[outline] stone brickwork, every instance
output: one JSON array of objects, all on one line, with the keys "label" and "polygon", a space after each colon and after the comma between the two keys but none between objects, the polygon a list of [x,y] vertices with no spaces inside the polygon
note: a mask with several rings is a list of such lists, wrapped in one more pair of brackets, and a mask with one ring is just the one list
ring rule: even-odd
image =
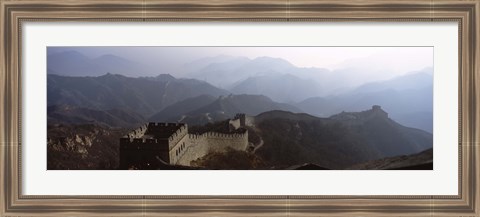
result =
[{"label": "stone brickwork", "polygon": [[214,132],[209,132],[199,135],[189,134],[188,143],[186,152],[182,156],[176,163],[180,165],[184,165],[189,166],[191,161],[195,160],[213,152],[225,152],[229,148],[241,151],[245,151],[248,145],[248,131],[243,128],[242,132],[236,133],[227,134]]},{"label": "stone brickwork", "polygon": [[120,169],[126,169],[133,164],[146,163],[159,159],[173,165],[182,165],[189,166],[191,161],[198,159],[212,152],[224,152],[229,148],[242,151],[246,150],[248,143],[248,131],[243,128],[247,123],[252,124],[253,120],[248,120],[244,114],[235,115],[235,119],[229,121],[230,127],[233,133],[227,133],[207,132],[200,135],[194,134],[188,134],[188,125],[180,123],[150,123],[143,125],[120,139]]}]

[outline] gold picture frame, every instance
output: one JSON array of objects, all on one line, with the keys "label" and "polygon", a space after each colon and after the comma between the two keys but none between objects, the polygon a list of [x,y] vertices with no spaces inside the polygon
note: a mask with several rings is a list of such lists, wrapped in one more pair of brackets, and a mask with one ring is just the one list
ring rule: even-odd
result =
[{"label": "gold picture frame", "polygon": [[[43,0],[0,0],[0,99],[2,106],[0,117],[0,216],[270,216],[480,216],[479,205],[480,198],[479,153],[480,95],[479,63],[480,53],[479,28],[480,0],[394,0],[390,1],[370,0],[361,1],[353,0],[334,1],[312,0],[287,1],[265,0],[260,1],[250,0],[211,0],[203,1],[185,0],[175,1],[145,0],[141,1],[125,0],[85,0],[65,1]],[[275,196],[248,196],[244,195],[230,196],[86,196],[46,195],[40,196],[22,195],[21,152],[21,113],[22,85],[21,78],[22,22],[31,22],[79,21],[94,22],[174,22],[178,21],[195,22],[225,21],[244,22],[343,22],[347,21],[398,22],[435,22],[450,21],[457,22],[459,26],[459,115],[459,194],[452,196],[394,196],[291,196],[287,195]]]}]

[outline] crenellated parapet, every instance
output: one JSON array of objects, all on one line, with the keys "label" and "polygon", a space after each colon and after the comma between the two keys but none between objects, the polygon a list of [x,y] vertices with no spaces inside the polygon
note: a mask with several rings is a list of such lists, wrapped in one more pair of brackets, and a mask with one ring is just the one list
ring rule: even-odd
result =
[{"label": "crenellated parapet", "polygon": [[230,148],[237,150],[245,150],[248,145],[248,132],[245,128],[239,127],[235,129],[230,133],[208,132],[201,134],[189,134],[187,124],[177,123],[148,123],[136,129],[120,139],[120,160],[123,169],[133,162],[139,162],[150,161],[154,162],[157,157],[168,163],[172,164],[189,165],[191,161],[202,157],[211,152],[223,152]]},{"label": "crenellated parapet", "polygon": [[148,122],[148,127],[152,128],[159,127],[163,128],[166,127],[177,127],[187,125],[184,123],[162,123],[150,122],[149,124]]},{"label": "crenellated parapet", "polygon": [[235,133],[229,134],[214,132],[209,132],[202,134],[207,138],[221,138],[219,139],[227,138],[225,139],[234,138],[243,138],[247,135],[244,131],[244,133]]},{"label": "crenellated parapet", "polygon": [[171,147],[175,146],[180,140],[188,134],[188,128],[186,124],[182,124],[179,129],[172,134],[168,139],[169,143]]},{"label": "crenellated parapet", "polygon": [[224,139],[237,138],[243,138],[248,137],[248,135],[247,130],[242,129],[241,132],[229,133],[210,132],[206,132],[202,134],[188,134],[190,140],[191,139],[195,139],[214,138]]},{"label": "crenellated parapet", "polygon": [[138,143],[155,144],[161,144],[165,143],[165,140],[160,139],[144,138],[121,138],[120,141],[125,144]]},{"label": "crenellated parapet", "polygon": [[149,125],[147,124],[145,124],[127,134],[125,137],[130,138],[140,138],[144,136],[146,131],[147,131]]},{"label": "crenellated parapet", "polygon": [[234,119],[240,119],[245,118],[246,114],[242,113],[237,113],[234,117]]}]

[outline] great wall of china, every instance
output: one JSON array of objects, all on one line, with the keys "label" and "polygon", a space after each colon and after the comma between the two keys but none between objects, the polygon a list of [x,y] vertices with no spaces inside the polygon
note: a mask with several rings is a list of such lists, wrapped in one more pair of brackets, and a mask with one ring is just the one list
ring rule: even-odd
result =
[{"label": "great wall of china", "polygon": [[234,119],[230,120],[229,122],[232,133],[207,132],[202,134],[189,134],[187,124],[179,123],[148,123],[143,125],[120,139],[120,169],[127,169],[133,165],[150,162],[158,160],[171,165],[177,165],[190,166],[191,161],[198,159],[212,152],[224,152],[229,148],[244,151],[248,145],[248,131],[244,127],[253,125],[253,118],[242,114],[237,114]]}]

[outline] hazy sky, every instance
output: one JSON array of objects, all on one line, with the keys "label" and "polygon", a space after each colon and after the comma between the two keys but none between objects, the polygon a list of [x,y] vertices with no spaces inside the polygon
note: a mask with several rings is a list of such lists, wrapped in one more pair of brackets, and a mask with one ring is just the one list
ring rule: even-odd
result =
[{"label": "hazy sky", "polygon": [[107,54],[111,54],[126,58],[144,64],[162,64],[171,67],[175,65],[182,65],[204,57],[211,57],[220,55],[239,56],[243,56],[254,59],[253,58],[265,56],[282,58],[299,67],[311,67],[326,68],[332,70],[352,67],[377,71],[382,71],[386,70],[397,75],[412,71],[419,70],[426,67],[433,67],[433,47],[51,47],[47,50],[49,54],[67,50],[75,50],[84,54],[92,58]]}]

